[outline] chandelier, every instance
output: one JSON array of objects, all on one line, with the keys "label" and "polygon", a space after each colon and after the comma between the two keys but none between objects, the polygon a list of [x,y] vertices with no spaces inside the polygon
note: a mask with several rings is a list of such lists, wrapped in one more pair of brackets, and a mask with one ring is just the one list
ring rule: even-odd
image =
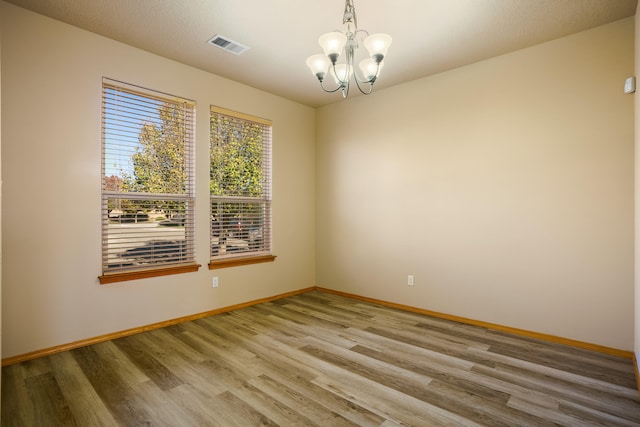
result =
[{"label": "chandelier", "polygon": [[[319,37],[318,41],[325,53],[310,56],[306,61],[307,65],[319,81],[323,90],[327,92],[335,92],[340,90],[344,99],[348,96],[351,80],[355,81],[357,88],[364,94],[370,94],[384,64],[383,60],[392,41],[391,37],[386,34],[375,34],[371,35],[365,30],[358,29],[355,8],[352,0],[346,0],[343,18],[344,31],[335,31],[324,34]],[[362,41],[369,54],[368,58],[362,60],[359,65],[362,74],[360,77],[354,66],[356,51],[359,47],[358,38]],[[325,77],[328,73],[332,76],[337,86],[333,89],[325,87]],[[344,56],[344,63],[338,63],[338,57]]]}]

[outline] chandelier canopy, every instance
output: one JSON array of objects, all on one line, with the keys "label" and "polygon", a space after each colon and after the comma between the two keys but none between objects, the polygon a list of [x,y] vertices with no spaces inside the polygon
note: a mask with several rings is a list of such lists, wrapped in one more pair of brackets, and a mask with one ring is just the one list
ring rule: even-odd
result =
[{"label": "chandelier canopy", "polygon": [[[351,79],[355,81],[357,88],[364,94],[370,94],[384,64],[383,60],[392,41],[391,37],[386,34],[375,34],[369,35],[368,31],[358,29],[355,8],[352,0],[346,0],[343,18],[344,31],[337,30],[321,35],[318,41],[325,53],[310,56],[306,61],[307,65],[319,81],[322,89],[328,92],[335,92],[340,90],[344,99],[348,96]],[[359,65],[361,75],[355,70],[354,63],[357,50],[359,46],[358,39],[363,43],[368,52],[369,57],[360,61]],[[325,77],[328,73],[332,76],[337,86],[333,89],[325,87]],[[344,63],[337,63],[340,57],[344,57]]]}]

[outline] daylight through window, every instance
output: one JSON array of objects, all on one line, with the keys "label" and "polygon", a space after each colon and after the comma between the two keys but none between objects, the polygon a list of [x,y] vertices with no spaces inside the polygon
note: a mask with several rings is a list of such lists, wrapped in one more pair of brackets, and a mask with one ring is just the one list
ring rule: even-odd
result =
[{"label": "daylight through window", "polygon": [[263,257],[271,254],[271,121],[254,117],[216,107],[211,107],[210,126],[210,206],[211,256],[212,262],[232,258],[240,258]]},{"label": "daylight through window", "polygon": [[122,83],[104,79],[102,105],[102,252],[103,274],[100,278],[101,283],[193,270],[195,246],[194,217],[194,147],[195,102]]}]

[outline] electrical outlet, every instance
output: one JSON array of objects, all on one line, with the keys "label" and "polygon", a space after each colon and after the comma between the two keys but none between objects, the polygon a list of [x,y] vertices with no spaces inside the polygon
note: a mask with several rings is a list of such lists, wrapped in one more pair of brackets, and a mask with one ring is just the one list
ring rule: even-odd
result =
[{"label": "electrical outlet", "polygon": [[213,288],[217,288],[219,284],[219,281],[217,276],[216,276],[212,278],[212,286]]},{"label": "electrical outlet", "polygon": [[408,277],[407,282],[408,286],[414,286],[414,276],[412,275],[408,275]]}]

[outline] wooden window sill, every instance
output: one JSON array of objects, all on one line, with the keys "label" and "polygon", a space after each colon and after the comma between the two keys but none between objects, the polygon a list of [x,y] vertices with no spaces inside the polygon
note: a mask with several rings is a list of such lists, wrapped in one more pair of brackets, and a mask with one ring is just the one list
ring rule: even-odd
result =
[{"label": "wooden window sill", "polygon": [[200,264],[186,264],[188,265],[183,265],[163,268],[117,273],[110,274],[99,276],[99,280],[100,284],[106,284],[125,281],[162,276],[168,275],[185,273],[198,271],[201,266]]},{"label": "wooden window sill", "polygon": [[218,260],[214,260],[210,261],[209,266],[209,270],[224,268],[240,266],[260,263],[271,262],[275,261],[276,256],[272,255],[262,255],[258,256],[243,257],[233,258],[229,258]]}]

